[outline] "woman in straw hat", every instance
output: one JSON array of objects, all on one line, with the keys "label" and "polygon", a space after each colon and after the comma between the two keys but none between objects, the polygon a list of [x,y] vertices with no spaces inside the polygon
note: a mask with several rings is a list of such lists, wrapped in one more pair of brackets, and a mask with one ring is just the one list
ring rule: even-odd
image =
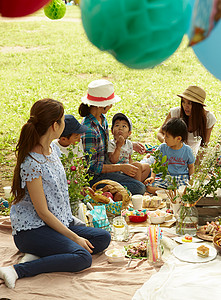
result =
[{"label": "woman in straw hat", "polygon": [[121,101],[120,97],[114,94],[114,88],[112,83],[102,79],[93,81],[88,86],[88,94],[82,98],[82,102],[79,108],[79,113],[84,119],[82,124],[88,126],[89,130],[81,136],[85,152],[92,154],[89,172],[94,176],[90,183],[92,185],[96,182],[105,179],[113,180],[118,182],[129,189],[132,194],[144,194],[146,190],[145,185],[139,181],[133,178],[139,169],[135,166],[130,164],[109,164],[106,162],[109,136],[108,125],[105,115],[114,103]]},{"label": "woman in straw hat", "polygon": [[157,136],[160,142],[164,142],[164,137],[162,129],[163,125],[171,118],[175,117],[179,117],[183,118],[188,128],[188,138],[187,143],[192,149],[196,156],[200,146],[203,146],[209,143],[211,133],[214,125],[216,121],[214,114],[205,109],[206,104],[205,106],[204,102],[206,97],[206,92],[201,88],[197,86],[189,86],[183,93],[178,95],[181,99],[181,107],[176,107],[171,109],[165,121],[158,132]]}]

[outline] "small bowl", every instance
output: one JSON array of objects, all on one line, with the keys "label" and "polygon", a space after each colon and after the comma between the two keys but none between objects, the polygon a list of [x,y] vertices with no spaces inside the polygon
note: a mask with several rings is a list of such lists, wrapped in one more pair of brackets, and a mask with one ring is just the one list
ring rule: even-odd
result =
[{"label": "small bowl", "polygon": [[221,246],[219,246],[216,242],[220,237],[221,239],[221,232],[220,232],[216,234],[213,239],[213,244],[218,253],[221,254]]},{"label": "small bowl", "polygon": [[157,196],[161,198],[162,200],[166,200],[168,197],[165,190],[163,189],[158,190],[156,192]]},{"label": "small bowl", "polygon": [[147,214],[143,215],[145,216],[130,215],[129,217],[129,221],[131,222],[140,223],[138,222],[143,222],[147,220]]},{"label": "small bowl", "polygon": [[125,250],[123,249],[119,249],[116,248],[108,250],[105,252],[105,254],[108,260],[108,262],[113,263],[123,262],[125,258]]},{"label": "small bowl", "polygon": [[165,219],[166,213],[164,213],[160,216],[153,216],[151,213],[149,216],[150,222],[153,224],[160,224],[165,222]]},{"label": "small bowl", "polygon": [[160,224],[165,222],[165,216],[160,216],[162,217],[150,217],[150,222],[153,224]]}]

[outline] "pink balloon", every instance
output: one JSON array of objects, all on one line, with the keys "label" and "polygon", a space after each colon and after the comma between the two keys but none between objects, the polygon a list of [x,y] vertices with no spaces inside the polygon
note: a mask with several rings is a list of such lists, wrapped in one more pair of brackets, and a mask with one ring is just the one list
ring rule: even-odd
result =
[{"label": "pink balloon", "polygon": [[49,2],[52,0],[0,0],[0,13],[2,16],[3,17],[12,17],[10,18],[18,17],[22,17],[31,14],[40,9],[44,6]]}]

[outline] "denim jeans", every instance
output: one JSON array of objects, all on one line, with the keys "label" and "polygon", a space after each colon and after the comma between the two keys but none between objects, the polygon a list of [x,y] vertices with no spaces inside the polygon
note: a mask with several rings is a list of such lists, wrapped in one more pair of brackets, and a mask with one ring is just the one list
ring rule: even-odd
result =
[{"label": "denim jeans", "polygon": [[101,180],[107,179],[115,181],[119,183],[123,186],[126,186],[128,189],[132,194],[132,195],[137,194],[141,194],[143,195],[146,191],[146,186],[141,182],[127,175],[120,172],[115,172],[111,173],[102,173],[97,176],[95,175],[93,179],[90,182],[91,187],[94,183],[95,183]]},{"label": "denim jeans", "polygon": [[[17,247],[21,252],[33,254],[41,258],[32,261],[13,265],[18,275],[18,278],[29,277],[37,275],[37,274],[55,272],[75,272],[80,271],[91,266],[92,258],[91,254],[85,249],[73,241],[47,226],[42,226],[40,228],[18,232],[14,237],[14,241]],[[93,254],[103,251],[109,245],[111,238],[110,234],[103,229],[80,226],[76,226],[70,225],[69,229],[71,230],[80,236],[89,240],[94,247],[93,250]]]}]

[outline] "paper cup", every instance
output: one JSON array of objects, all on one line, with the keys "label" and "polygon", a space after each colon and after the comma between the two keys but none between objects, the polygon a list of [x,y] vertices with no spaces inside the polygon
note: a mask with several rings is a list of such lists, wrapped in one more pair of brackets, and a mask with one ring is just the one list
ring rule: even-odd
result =
[{"label": "paper cup", "polygon": [[135,210],[142,210],[143,200],[143,195],[133,195],[132,197],[132,201],[133,207]]},{"label": "paper cup", "polygon": [[3,187],[4,191],[5,198],[7,199],[11,197],[11,186],[5,186],[7,187]]}]

